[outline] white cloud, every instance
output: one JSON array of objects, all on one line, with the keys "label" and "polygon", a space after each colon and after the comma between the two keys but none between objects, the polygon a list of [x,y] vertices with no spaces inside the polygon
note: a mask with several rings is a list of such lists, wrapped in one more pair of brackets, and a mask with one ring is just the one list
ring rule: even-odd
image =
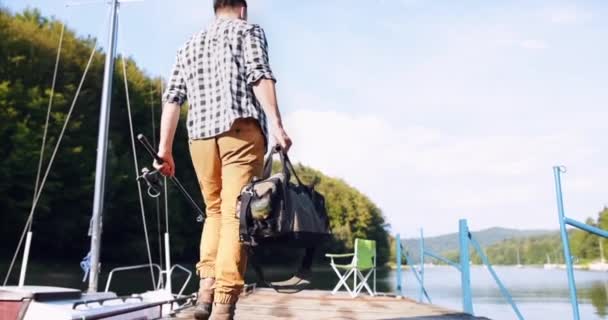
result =
[{"label": "white cloud", "polygon": [[520,43],[520,45],[521,47],[527,49],[545,49],[549,46],[543,41],[537,40],[525,40]]},{"label": "white cloud", "polygon": [[[359,115],[330,111],[316,111],[300,110],[288,114],[285,121],[296,142],[294,150],[297,158],[332,174],[357,182],[364,182],[365,178],[396,169],[414,175],[436,178],[458,179],[464,177],[474,178],[488,176],[502,179],[517,176],[527,175],[552,164],[551,160],[564,149],[579,144],[583,138],[556,134],[552,136],[450,136],[435,128],[405,125],[398,127],[375,115]],[[577,157],[584,157],[592,155],[593,151],[584,145],[577,145]],[[358,169],[370,164],[381,163],[377,171],[367,172]]]},{"label": "white cloud", "polygon": [[559,24],[573,24],[580,23],[588,21],[592,18],[592,13],[579,7],[571,6],[569,7],[554,8],[546,11],[545,14],[549,19],[552,23]]},{"label": "white cloud", "polygon": [[[467,217],[478,228],[500,225],[549,228],[558,226],[546,222],[554,220],[551,168],[559,158],[569,163],[578,163],[594,155],[594,150],[588,147],[584,136],[560,133],[548,136],[451,136],[436,128],[407,125],[397,126],[374,114],[349,114],[333,111],[314,111],[302,109],[285,115],[285,123],[294,140],[293,159],[316,168],[327,174],[342,178],[370,196],[384,211],[395,231],[413,233],[418,227],[428,227],[433,234],[455,231],[458,218]],[[571,183],[567,192],[586,192],[597,186],[605,174],[583,175]]]},{"label": "white cloud", "polygon": [[523,34],[519,34],[511,31],[501,30],[490,30],[492,31],[487,31],[485,37],[489,39],[489,43],[502,47],[520,47],[526,49],[544,49],[548,48],[548,44],[544,40],[534,39],[525,39]]}]

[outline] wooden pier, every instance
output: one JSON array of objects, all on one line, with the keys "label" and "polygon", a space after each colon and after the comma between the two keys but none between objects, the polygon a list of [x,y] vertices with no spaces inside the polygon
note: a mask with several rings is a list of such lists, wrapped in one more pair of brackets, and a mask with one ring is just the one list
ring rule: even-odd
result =
[{"label": "wooden pier", "polygon": [[[329,292],[313,290],[292,294],[280,294],[270,289],[256,289],[254,293],[242,297],[237,304],[236,320],[308,319],[317,320],[333,319],[354,320],[371,320],[380,319],[395,320],[399,319],[412,320],[416,319],[425,320],[435,319],[440,320],[477,320],[488,319],[474,316],[432,305],[419,303],[410,299],[385,296],[360,296],[354,299],[344,292],[333,295]],[[191,311],[187,309],[178,314],[175,319],[194,319],[191,315]]]}]

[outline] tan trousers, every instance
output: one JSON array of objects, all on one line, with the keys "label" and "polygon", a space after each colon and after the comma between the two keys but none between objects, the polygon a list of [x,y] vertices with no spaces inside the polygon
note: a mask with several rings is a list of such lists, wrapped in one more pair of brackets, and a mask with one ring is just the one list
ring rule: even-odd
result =
[{"label": "tan trousers", "polygon": [[213,138],[201,140],[190,140],[190,150],[192,159],[205,202],[207,218],[203,228],[200,247],[200,260],[196,268],[201,278],[215,278],[215,302],[224,304],[236,302],[244,284],[244,277],[247,261],[247,255],[239,239],[239,222],[236,210],[237,198],[242,188],[251,181],[253,177],[261,175],[264,161],[265,141],[257,120],[250,118],[236,120],[230,131]]}]

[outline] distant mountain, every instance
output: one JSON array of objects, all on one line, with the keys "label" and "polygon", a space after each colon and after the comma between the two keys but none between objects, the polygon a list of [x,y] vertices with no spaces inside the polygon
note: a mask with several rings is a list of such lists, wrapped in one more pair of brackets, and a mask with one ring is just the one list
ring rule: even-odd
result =
[{"label": "distant mountain", "polygon": [[[506,240],[519,239],[542,236],[556,233],[558,231],[552,230],[523,230],[495,227],[478,231],[471,232],[475,238],[483,248],[488,247]],[[459,243],[458,232],[434,237],[425,237],[424,242],[426,248],[431,250],[435,253],[443,254],[459,250]],[[411,239],[402,239],[405,250],[407,250],[414,264],[419,261],[419,238]]]}]

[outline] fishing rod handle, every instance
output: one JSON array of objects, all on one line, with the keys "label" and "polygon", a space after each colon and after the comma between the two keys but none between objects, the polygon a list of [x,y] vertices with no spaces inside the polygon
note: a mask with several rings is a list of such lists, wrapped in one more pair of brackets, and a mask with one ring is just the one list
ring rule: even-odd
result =
[{"label": "fishing rod handle", "polygon": [[154,148],[143,134],[140,134],[136,137],[148,152],[156,161],[159,164],[163,164],[164,160],[157,155],[159,154],[156,153]]},{"label": "fishing rod handle", "polygon": [[180,192],[193,208],[197,211],[198,215],[197,221],[201,222],[204,218],[206,215],[205,213],[187,191],[185,188],[178,179],[178,178],[174,176],[169,178],[174,184]]}]

